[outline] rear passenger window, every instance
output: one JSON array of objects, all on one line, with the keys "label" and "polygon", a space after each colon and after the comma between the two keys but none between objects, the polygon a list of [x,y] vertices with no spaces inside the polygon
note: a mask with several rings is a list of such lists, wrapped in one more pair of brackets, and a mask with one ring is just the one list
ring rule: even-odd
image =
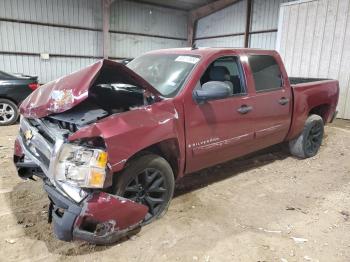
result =
[{"label": "rear passenger window", "polygon": [[248,57],[249,63],[252,71],[255,84],[255,88],[257,92],[261,92],[266,91],[278,89],[282,87],[282,75],[280,71],[279,67],[274,57],[267,55],[252,55]]}]

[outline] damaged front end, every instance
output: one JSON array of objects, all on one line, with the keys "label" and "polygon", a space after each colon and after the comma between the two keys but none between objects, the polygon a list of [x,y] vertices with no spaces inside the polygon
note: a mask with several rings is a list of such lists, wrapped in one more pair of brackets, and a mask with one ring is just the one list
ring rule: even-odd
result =
[{"label": "damaged front end", "polygon": [[103,192],[94,192],[90,194],[79,204],[72,201],[65,197],[53,187],[46,184],[44,187],[48,194],[51,201],[50,213],[52,217],[54,232],[58,239],[69,241],[76,239],[82,240],[96,244],[110,244],[129,234],[131,231],[141,227],[141,223],[149,209],[145,206],[134,202],[130,200]]},{"label": "damaged front end", "polygon": [[61,240],[70,241],[74,239],[79,239],[98,244],[106,244],[113,243],[133,230],[139,228],[148,210],[147,206],[108,193],[112,183],[113,172],[109,162],[108,151],[102,137],[94,137],[72,141],[70,137],[80,129],[95,123],[100,119],[127,111],[156,101],[157,94],[153,92],[153,96],[145,96],[141,89],[152,90],[149,84],[123,65],[109,61],[103,60],[89,67],[41,87],[23,102],[21,109],[22,114],[19,135],[15,141],[14,160],[19,176],[25,179],[35,176],[42,178],[51,203],[49,213],[53,223],[55,235]]}]

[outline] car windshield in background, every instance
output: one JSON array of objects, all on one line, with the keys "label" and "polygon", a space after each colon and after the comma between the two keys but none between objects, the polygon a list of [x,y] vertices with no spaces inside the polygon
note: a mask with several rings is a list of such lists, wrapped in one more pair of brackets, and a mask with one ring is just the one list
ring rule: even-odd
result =
[{"label": "car windshield in background", "polygon": [[128,63],[127,66],[146,80],[164,96],[167,97],[173,97],[178,93],[189,74],[194,67],[200,59],[198,56],[185,55],[173,54],[146,54],[135,59]]}]

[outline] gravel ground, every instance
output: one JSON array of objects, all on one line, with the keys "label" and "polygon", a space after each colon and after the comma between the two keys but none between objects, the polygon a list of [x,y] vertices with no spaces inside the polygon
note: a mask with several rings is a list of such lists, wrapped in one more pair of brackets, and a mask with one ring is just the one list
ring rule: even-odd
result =
[{"label": "gravel ground", "polygon": [[2,227],[0,237],[0,261],[168,261],[350,261],[350,122],[338,122],[326,128],[326,137],[320,152],[316,157],[305,160],[299,160],[290,156],[284,145],[279,145],[238,160],[228,162],[186,177],[177,185],[176,194],[166,215],[161,219],[143,228],[137,235],[110,246],[95,246],[80,242],[66,243],[55,239],[47,219],[48,199],[43,191],[41,181],[23,181],[17,177],[12,161],[12,147],[18,126],[0,127],[0,223]]}]

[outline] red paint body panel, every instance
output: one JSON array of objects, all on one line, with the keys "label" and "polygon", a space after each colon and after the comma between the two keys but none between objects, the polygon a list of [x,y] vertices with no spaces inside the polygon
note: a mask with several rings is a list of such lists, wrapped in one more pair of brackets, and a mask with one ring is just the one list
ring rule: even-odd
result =
[{"label": "red paint body panel", "polygon": [[[91,195],[87,201],[85,201],[81,215],[81,218],[90,217],[99,222],[102,222],[112,220],[117,220],[116,229],[123,230],[127,228],[131,225],[137,224],[141,222],[149,209],[145,206],[126,199],[108,194],[104,192],[99,192]],[[76,225],[78,225],[80,221],[76,221]]]},{"label": "red paint body panel", "polygon": [[22,157],[23,155],[23,151],[20,144],[18,140],[18,137],[15,141],[14,146],[14,156],[18,157]]},{"label": "red paint body panel", "polygon": [[118,196],[108,194],[104,192],[93,192],[82,204],[81,212],[75,220],[72,234],[74,239],[84,240],[96,244],[111,244],[126,236],[129,231],[140,227],[143,220],[148,211],[148,207]]},{"label": "red paint body panel", "polygon": [[292,87],[294,99],[294,103],[291,128],[287,137],[288,140],[293,138],[297,136],[302,130],[305,122],[311,109],[322,105],[326,105],[326,110],[324,113],[324,122],[326,123],[331,121],[337,105],[339,97],[339,86],[338,81],[334,80],[325,80],[316,82],[293,85]]},{"label": "red paint body panel", "polygon": [[[81,213],[75,222],[73,234],[75,238],[84,240],[95,243],[100,243],[104,244],[109,243],[113,243],[121,237],[125,235],[126,232],[139,226],[143,220],[149,209],[145,205],[139,204],[127,199],[105,193],[106,192],[95,192],[86,200],[84,201]],[[102,227],[94,229],[92,233],[86,229],[86,224],[103,225]]]},{"label": "red paint body panel", "polygon": [[[149,146],[169,139],[176,139],[181,146],[185,143],[183,125],[180,119],[182,117],[182,107],[177,110],[172,100],[167,100],[162,102],[130,111],[117,115],[113,115],[102,120],[94,124],[81,129],[69,137],[71,141],[82,138],[95,137],[102,137],[106,145],[110,165],[113,172],[119,171],[123,168],[126,161],[136,153]],[[184,164],[184,153],[180,146],[180,156],[179,160],[182,167]]]},{"label": "red paint body panel", "polygon": [[22,102],[20,109],[20,113],[24,116],[30,118],[40,118],[53,113],[60,113],[68,110],[85,100],[88,96],[88,92],[93,83],[100,75],[105,70],[113,70],[114,73],[111,77],[117,80],[122,78],[125,83],[140,86],[157,96],[159,95],[159,92],[155,89],[146,81],[124,65],[119,63],[108,60],[101,60],[81,70],[75,72],[71,74],[50,82],[42,86],[35,91]]}]

